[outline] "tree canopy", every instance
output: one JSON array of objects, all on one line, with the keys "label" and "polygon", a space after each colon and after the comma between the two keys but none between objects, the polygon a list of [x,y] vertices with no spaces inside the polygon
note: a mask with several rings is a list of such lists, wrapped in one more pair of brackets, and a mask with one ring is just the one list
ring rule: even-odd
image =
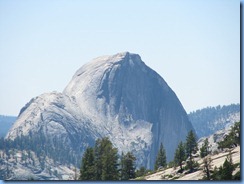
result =
[{"label": "tree canopy", "polygon": [[82,158],[82,162],[80,172],[80,179],[83,180],[117,180],[119,179],[118,160],[118,153],[117,148],[114,148],[110,140],[106,137],[101,139],[97,139],[94,148],[87,148]]},{"label": "tree canopy", "polygon": [[136,159],[134,155],[133,156],[132,152],[128,152],[125,156],[122,152],[121,161],[121,180],[128,180],[134,178],[135,178],[135,173],[136,175],[135,168],[136,170],[135,163]]},{"label": "tree canopy", "polygon": [[185,161],[186,157],[185,151],[185,147],[182,141],[178,144],[178,146],[175,152],[174,160],[175,164],[178,164],[176,165],[180,166],[181,171],[183,170],[182,166],[182,162]]},{"label": "tree canopy", "polygon": [[188,159],[189,157],[189,162],[188,160],[187,165],[191,173],[193,171],[194,167],[195,163],[194,165],[193,154],[195,154],[198,150],[197,139],[195,133],[194,134],[193,130],[190,130],[186,138],[186,142],[185,146],[186,150],[186,155]]},{"label": "tree canopy", "polygon": [[240,122],[236,122],[232,127],[228,135],[226,135],[223,141],[221,141],[218,143],[218,147],[222,149],[225,148],[232,148],[238,146],[236,145],[240,145]]},{"label": "tree canopy", "polygon": [[166,157],[166,153],[162,143],[160,144],[160,148],[159,150],[156,158],[155,165],[154,169],[156,170],[160,167],[166,167],[167,165]]},{"label": "tree canopy", "polygon": [[203,158],[209,154],[210,153],[209,148],[209,143],[207,137],[204,141],[204,142],[201,148],[200,149],[200,157]]},{"label": "tree canopy", "polygon": [[97,139],[94,148],[92,148],[88,147],[83,155],[82,160],[79,179],[82,180],[126,180],[130,179],[135,178],[135,163],[136,159],[132,152],[129,152],[124,155],[123,152],[119,163],[118,149],[114,147],[109,139],[109,138],[106,137],[101,139]]}]

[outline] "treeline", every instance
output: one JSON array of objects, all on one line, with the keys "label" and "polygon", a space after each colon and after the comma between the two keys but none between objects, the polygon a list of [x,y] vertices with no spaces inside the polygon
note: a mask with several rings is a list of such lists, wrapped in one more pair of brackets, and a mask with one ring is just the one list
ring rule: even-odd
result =
[{"label": "treeline", "polygon": [[[8,139],[0,138],[0,151],[1,149],[5,153],[8,158],[13,154],[16,152],[10,150],[28,151],[29,154],[29,150],[30,151],[36,152],[35,153],[39,159],[40,163],[43,163],[43,167],[44,169],[46,157],[50,158],[54,160],[54,162],[62,164],[72,164],[78,166],[78,162],[80,162],[80,158],[76,152],[60,143],[60,141],[56,138],[50,139],[46,138],[46,136],[42,134],[30,134],[27,136],[21,136],[17,137],[13,140]],[[28,155],[28,157],[30,156],[32,155]]]},{"label": "treeline", "polygon": [[195,130],[198,137],[203,137],[208,136],[219,130],[223,129],[227,123],[221,122],[221,119],[229,119],[229,117],[233,114],[240,112],[240,104],[230,104],[232,105],[223,106],[209,107],[205,108],[195,111],[189,113],[188,116]]}]

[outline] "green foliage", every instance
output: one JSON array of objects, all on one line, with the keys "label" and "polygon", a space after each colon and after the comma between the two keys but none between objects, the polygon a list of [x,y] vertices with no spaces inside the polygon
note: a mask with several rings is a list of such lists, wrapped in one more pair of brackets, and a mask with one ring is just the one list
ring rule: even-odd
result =
[{"label": "green foliage", "polygon": [[144,175],[142,176],[136,177],[135,180],[146,180]]},{"label": "green foliage", "polygon": [[231,154],[230,154],[225,161],[223,165],[223,168],[221,173],[221,177],[223,177],[220,179],[227,180],[231,180],[232,178],[232,174],[234,170],[234,166],[233,166]]},{"label": "green foliage", "polygon": [[197,142],[196,136],[193,131],[194,130],[190,130],[186,138],[186,145],[185,143],[186,155],[188,159],[189,157],[189,162],[188,160],[187,165],[191,173],[194,169],[196,164],[195,163],[193,160],[193,154],[194,154],[198,151]]},{"label": "green foliage", "polygon": [[[221,180],[221,175],[218,168],[215,166],[212,174],[211,177],[212,180]],[[222,167],[222,166],[221,165],[221,167]],[[221,170],[222,170],[222,169],[221,168]]]},{"label": "green foliage", "polygon": [[231,131],[231,133],[234,138],[232,139],[234,139],[234,143],[237,143],[235,144],[240,145],[241,137],[241,131],[240,133],[241,129],[241,126],[240,121],[238,122],[236,122],[233,127]]},{"label": "green foliage", "polygon": [[134,178],[135,178],[136,174],[135,169],[135,163],[136,159],[134,155],[130,152],[128,152],[125,156],[122,152],[121,163],[121,180],[128,180]]},{"label": "green foliage", "polygon": [[174,158],[174,160],[169,162],[168,164],[168,168],[170,168],[175,167],[175,163],[176,165],[175,160]]},{"label": "green foliage", "polygon": [[118,160],[118,152],[117,148],[114,148],[109,138],[105,137],[106,138],[98,139],[96,142],[94,150],[95,156],[94,154],[95,159],[94,164],[95,165],[94,168],[95,176],[96,180],[117,180],[119,179]]},{"label": "green foliage", "polygon": [[161,178],[163,180],[169,180],[173,178],[173,175],[169,174],[165,174],[167,175],[162,175]]},{"label": "green foliage", "polygon": [[[235,168],[232,162],[232,160],[231,153],[226,159],[223,165],[224,166],[221,166],[218,170],[215,166],[215,168],[211,177],[214,180],[232,180],[235,178],[232,175],[233,172]],[[238,179],[238,174],[237,177]]]},{"label": "green foliage", "polygon": [[199,166],[200,166],[198,162],[197,162],[192,159],[193,160],[190,160],[186,161],[186,165],[184,169],[186,170],[190,170],[186,173],[191,173],[197,170],[198,170]]},{"label": "green foliage", "polygon": [[160,167],[165,167],[167,166],[166,157],[166,153],[162,143],[160,144],[160,148],[157,155],[155,163],[154,170],[156,170]]},{"label": "green foliage", "polygon": [[[37,156],[41,164],[42,168],[44,168],[44,164],[46,159],[46,157],[48,157],[52,159],[56,162],[58,162],[62,164],[70,164],[70,163],[75,165],[77,164],[77,160],[79,160],[78,153],[74,151],[71,151],[70,148],[65,146],[59,142],[57,137],[55,137],[51,139],[43,134],[44,133],[40,133],[32,134],[30,131],[29,135],[25,136],[22,135],[17,137],[13,140],[8,139],[0,138],[0,149],[4,151],[9,156],[14,149],[21,151],[25,151],[24,150],[28,152],[28,157],[31,157],[30,151],[33,151]],[[22,159],[26,159],[25,155]]]},{"label": "green foliage", "polygon": [[219,142],[218,144],[218,148],[222,149],[225,148],[232,148],[238,146],[236,145],[240,145],[240,122],[236,122],[232,127],[229,134],[224,138],[224,140]]},{"label": "green foliage", "polygon": [[174,159],[174,163],[179,166],[180,166],[180,172],[184,171],[183,170],[183,168],[182,164],[184,160],[185,162],[187,158],[189,159],[186,163],[185,169],[189,170],[189,172],[193,172],[195,168],[199,167],[199,164],[193,160],[193,154],[195,154],[198,150],[197,144],[196,137],[193,131],[191,129],[188,134],[186,138],[186,143],[180,142],[175,152]]},{"label": "green foliage", "polygon": [[174,159],[175,164],[179,166],[180,166],[182,172],[183,169],[182,166],[182,162],[185,161],[186,157],[185,151],[185,147],[182,141],[181,141],[178,146],[175,152]]},{"label": "green foliage", "polygon": [[192,157],[192,155],[196,153],[198,150],[197,144],[197,140],[196,136],[193,131],[194,130],[190,130],[186,138],[186,143],[185,147],[186,149],[186,153],[187,157],[193,158]]},{"label": "green foliage", "polygon": [[241,180],[241,174],[239,170],[233,177],[233,180]]},{"label": "green foliage", "polygon": [[227,119],[231,114],[235,113],[240,112],[240,104],[230,104],[232,105],[223,106],[209,107],[205,108],[192,112],[188,114],[189,119],[192,123],[192,124],[195,129],[196,133],[198,136],[199,137],[205,137],[210,135],[214,133],[218,130],[223,129],[225,126],[225,124],[216,124],[213,129],[213,127],[210,125],[213,125],[215,121],[224,118],[222,119]]},{"label": "green foliage", "polygon": [[200,149],[200,157],[203,158],[209,154],[210,153],[209,148],[209,143],[207,137],[204,141],[204,142],[201,148]]},{"label": "green foliage", "polygon": [[82,159],[82,163],[80,171],[80,180],[118,180],[119,178],[118,163],[118,153],[117,148],[114,148],[110,140],[106,137],[101,139],[97,139],[94,148],[87,148],[84,154]]},{"label": "green foliage", "polygon": [[80,178],[78,179],[83,180],[95,180],[94,167],[94,152],[93,148],[87,148],[82,158],[82,162],[80,172]]},{"label": "green foliage", "polygon": [[171,179],[174,180],[176,180],[180,178],[180,176],[175,176]]},{"label": "green foliage", "polygon": [[96,141],[94,149],[94,159],[95,157],[94,166],[95,164],[94,168],[94,172],[96,180],[101,180],[102,170],[102,156],[103,152],[101,144],[101,140],[100,139],[96,140]]},{"label": "green foliage", "polygon": [[136,170],[136,177],[140,177],[145,175],[148,171],[145,167],[144,168],[143,166],[138,169],[140,170]]}]

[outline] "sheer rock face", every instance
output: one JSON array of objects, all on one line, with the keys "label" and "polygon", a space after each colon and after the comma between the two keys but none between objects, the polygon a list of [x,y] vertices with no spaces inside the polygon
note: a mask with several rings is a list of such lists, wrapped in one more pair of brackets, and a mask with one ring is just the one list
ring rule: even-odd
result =
[{"label": "sheer rock face", "polygon": [[43,131],[46,136],[53,137],[59,137],[62,142],[67,146],[72,146],[73,149],[79,148],[83,153],[86,146],[93,144],[96,138],[106,136],[108,136],[115,146],[122,152],[132,151],[137,158],[137,162],[138,166],[145,166],[153,168],[156,157],[161,141],[165,147],[168,161],[173,159],[175,150],[180,140],[184,141],[187,134],[193,128],[182,105],[175,94],[163,79],[154,71],[147,66],[141,59],[139,55],[126,52],[110,56],[99,57],[88,63],[78,70],[62,93],[50,93],[44,94],[34,99],[22,109],[17,121],[8,133],[7,138],[13,139],[21,133],[27,135],[31,132],[38,132]]}]

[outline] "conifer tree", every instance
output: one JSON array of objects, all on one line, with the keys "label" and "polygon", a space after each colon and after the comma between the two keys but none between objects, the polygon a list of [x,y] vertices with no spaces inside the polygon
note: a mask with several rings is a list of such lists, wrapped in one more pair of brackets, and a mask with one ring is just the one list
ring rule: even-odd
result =
[{"label": "conifer tree", "polygon": [[117,148],[114,148],[109,138],[105,137],[106,138],[98,139],[96,142],[94,150],[95,156],[95,176],[96,180],[118,180],[119,176],[118,165],[118,156],[117,152],[118,152]]},{"label": "conifer tree", "polygon": [[182,162],[186,159],[185,148],[183,142],[181,141],[178,146],[175,152],[174,161],[178,166],[180,166],[181,171],[183,170],[182,166]]},{"label": "conifer tree", "polygon": [[185,144],[186,150],[186,155],[188,159],[189,157],[189,162],[188,160],[187,165],[190,170],[190,172],[192,172],[194,168],[194,165],[193,154],[195,154],[198,150],[196,136],[193,131],[194,130],[190,130],[186,138],[186,146]]},{"label": "conifer tree", "polygon": [[209,148],[209,143],[207,137],[204,141],[204,142],[201,148],[200,149],[200,157],[203,158],[209,154],[210,153]]},{"label": "conifer tree", "polygon": [[120,171],[120,180],[126,180],[124,179],[125,171],[125,156],[123,152],[122,153],[120,159],[120,165],[119,163],[120,168],[119,173]]},{"label": "conifer tree", "polygon": [[160,167],[166,167],[167,165],[166,157],[166,153],[162,143],[160,144],[160,148],[157,155],[155,163],[154,170],[156,170]]},{"label": "conifer tree", "polygon": [[224,164],[217,169],[215,166],[215,168],[212,175],[211,176],[212,179],[215,180],[230,180],[234,179],[232,175],[232,174],[234,170],[234,166],[232,162],[232,160],[231,153],[230,153],[225,160]]},{"label": "conifer tree", "polygon": [[119,179],[118,162],[118,152],[117,148],[114,148],[108,138],[106,138],[102,140],[102,147],[104,148],[104,152],[102,155],[102,177],[101,175],[102,180],[117,180]]},{"label": "conifer tree", "polygon": [[232,180],[232,174],[234,170],[234,167],[232,161],[231,152],[227,157],[223,165],[222,170],[220,174],[221,174],[221,180]]},{"label": "conifer tree", "polygon": [[193,131],[191,129],[187,136],[186,141],[186,151],[187,157],[188,157],[192,158],[193,154],[195,154],[198,150],[196,137]]},{"label": "conifer tree", "polygon": [[142,166],[138,169],[140,170],[136,170],[136,177],[139,177],[145,175],[147,173],[147,169],[143,166]]},{"label": "conifer tree", "polygon": [[228,148],[237,147],[235,146],[240,145],[240,122],[236,122],[232,127],[230,132],[224,139],[224,140],[219,142],[218,144],[218,148],[222,149],[224,148]]},{"label": "conifer tree", "polygon": [[122,152],[121,161],[121,180],[128,180],[134,178],[135,178],[135,163],[136,159],[134,155],[130,152],[128,152],[125,156]]},{"label": "conifer tree", "polygon": [[239,145],[240,145],[241,137],[241,132],[240,134],[241,128],[241,126],[240,121],[238,122],[236,122],[232,128],[231,132],[232,132],[234,139],[235,144],[236,142],[236,146]]},{"label": "conifer tree", "polygon": [[102,158],[103,150],[101,144],[101,139],[97,139],[95,143],[94,152],[94,160],[95,158],[94,165],[94,169],[95,179],[97,180],[101,180],[102,170]]},{"label": "conifer tree", "polygon": [[93,148],[89,148],[91,147],[87,148],[82,158],[82,162],[80,171],[80,175],[79,179],[82,180],[95,180],[95,176],[94,171],[95,167],[94,166],[94,152]]}]

